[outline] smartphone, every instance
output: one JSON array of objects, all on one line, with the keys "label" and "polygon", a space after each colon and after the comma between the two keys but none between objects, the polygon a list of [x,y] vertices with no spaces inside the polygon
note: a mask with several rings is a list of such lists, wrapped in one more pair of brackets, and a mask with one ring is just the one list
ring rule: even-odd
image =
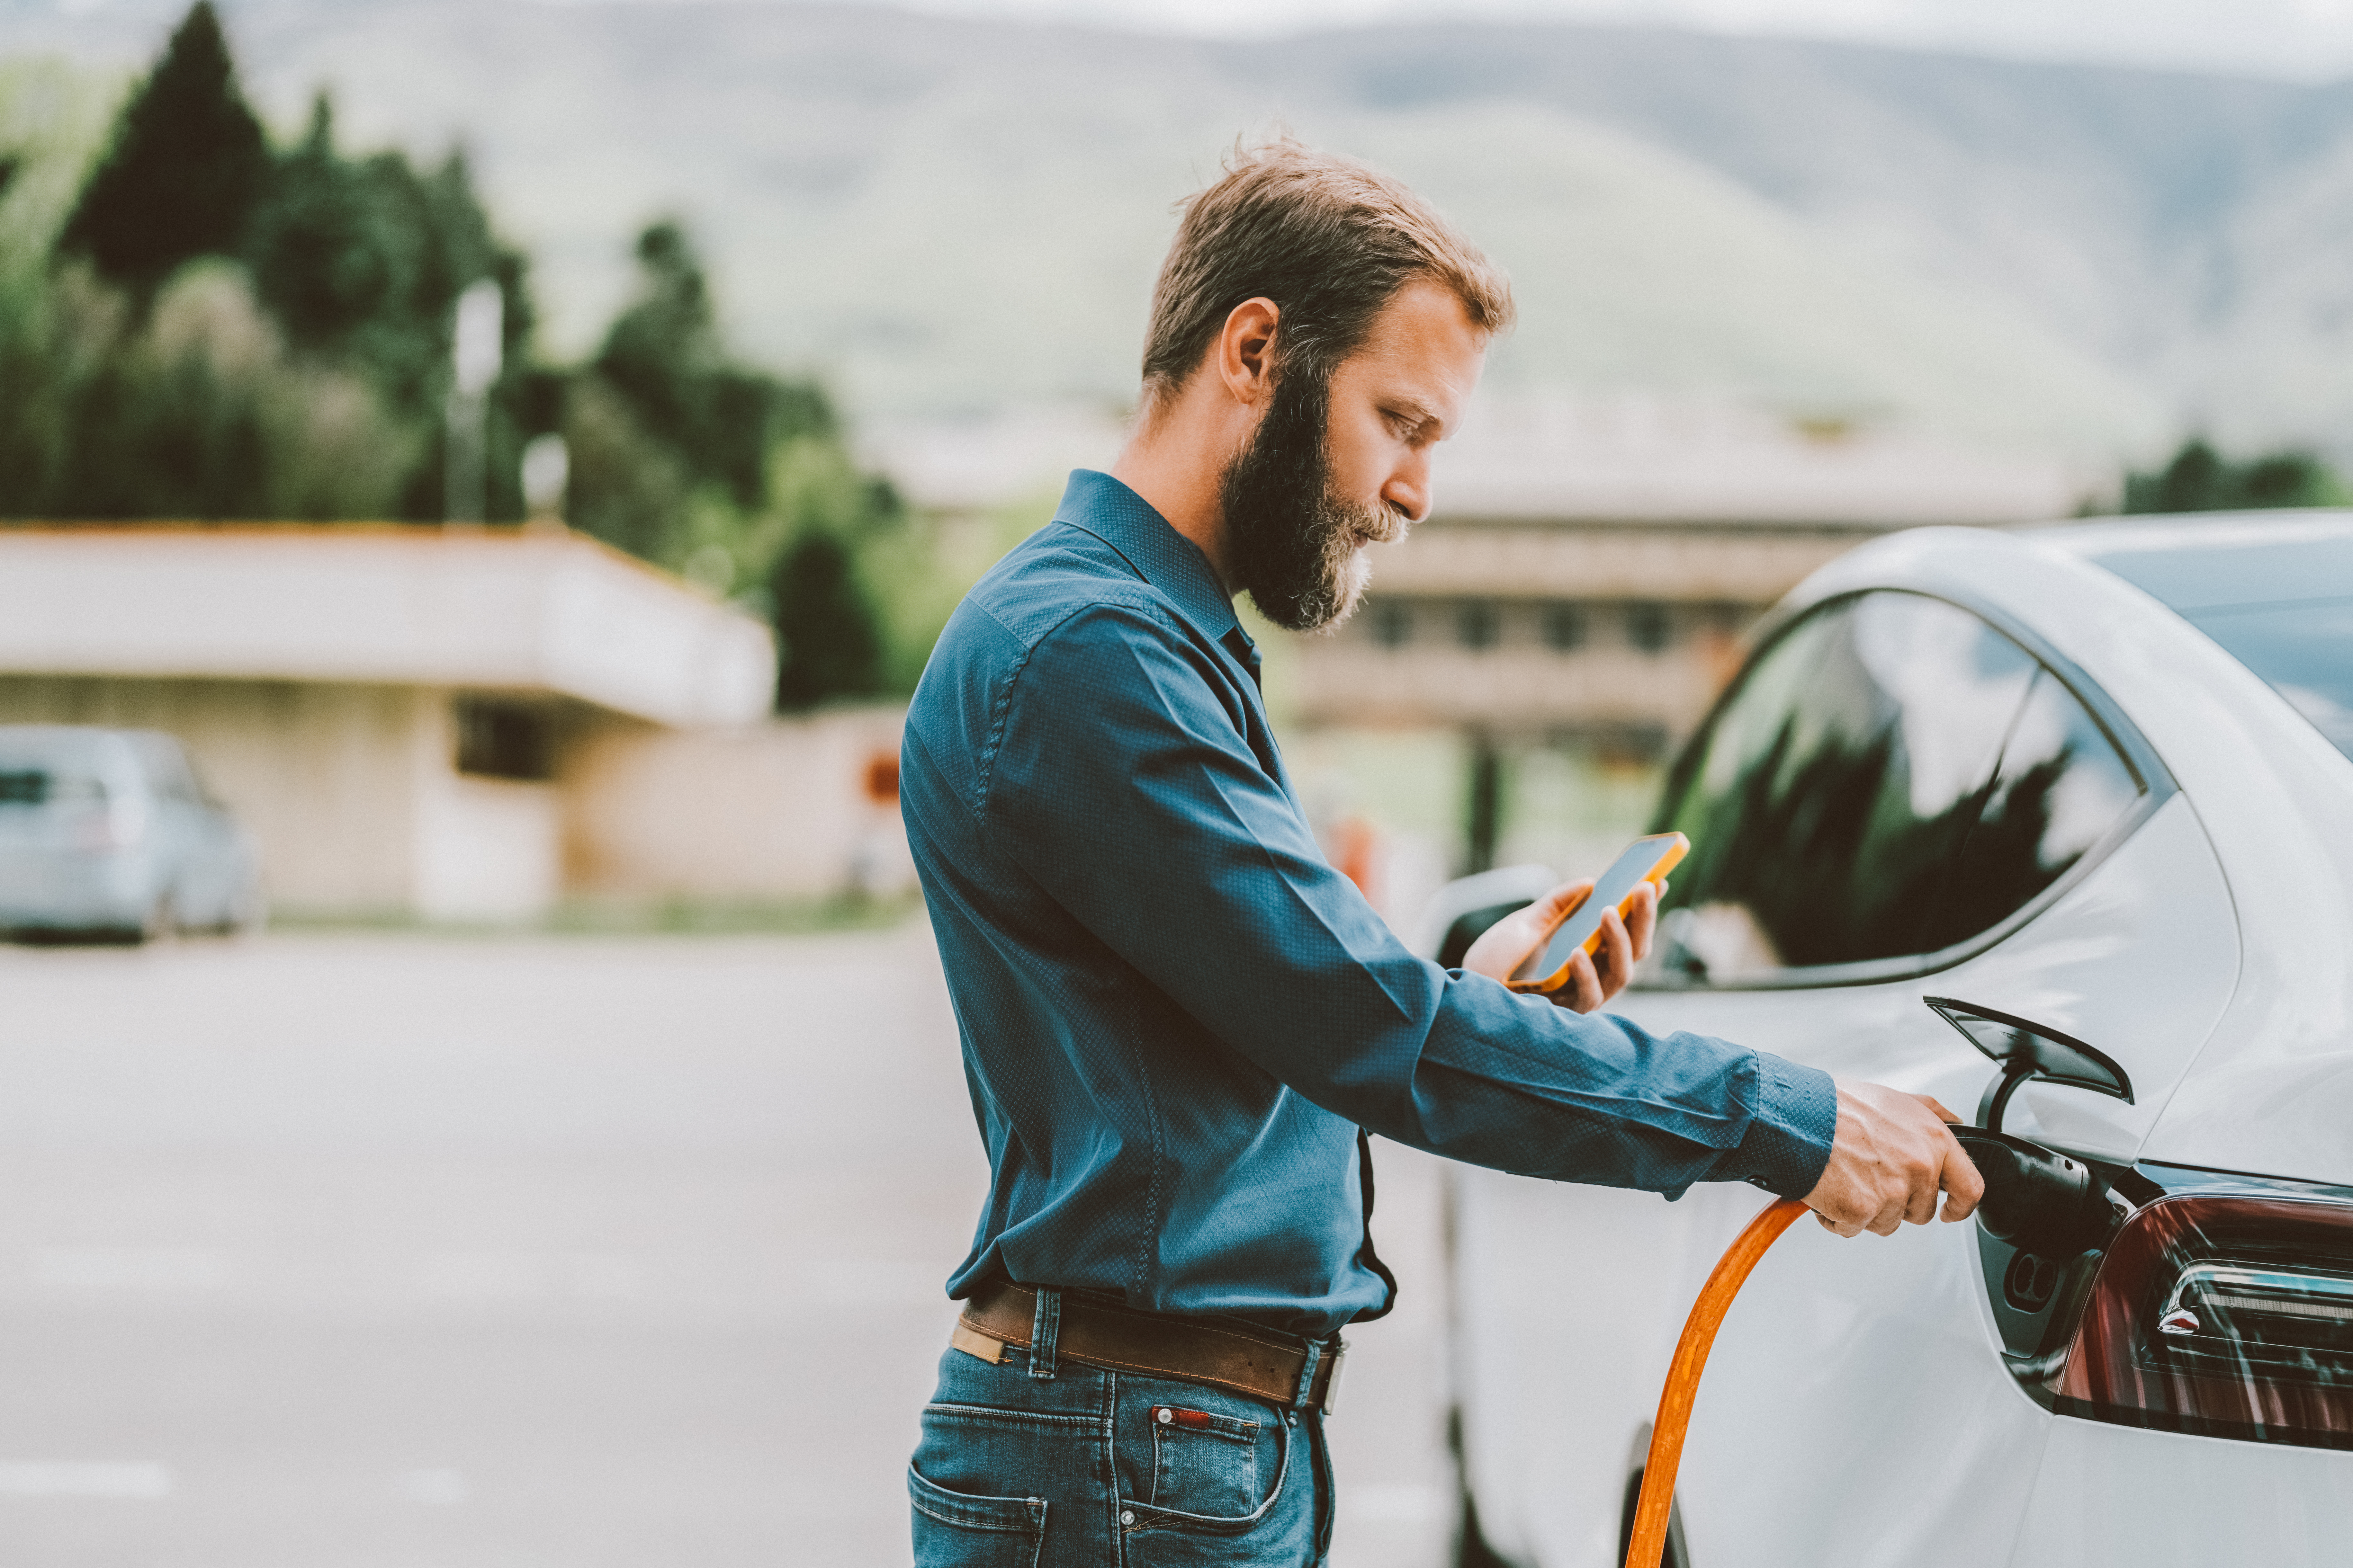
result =
[{"label": "smartphone", "polygon": [[1514,989],[1548,994],[1567,984],[1570,963],[1578,949],[1592,954],[1599,948],[1603,913],[1613,907],[1625,915],[1639,887],[1644,882],[1658,883],[1689,853],[1689,841],[1683,834],[1672,832],[1639,838],[1598,879],[1592,892],[1560,921],[1543,946],[1515,971],[1510,981]]}]

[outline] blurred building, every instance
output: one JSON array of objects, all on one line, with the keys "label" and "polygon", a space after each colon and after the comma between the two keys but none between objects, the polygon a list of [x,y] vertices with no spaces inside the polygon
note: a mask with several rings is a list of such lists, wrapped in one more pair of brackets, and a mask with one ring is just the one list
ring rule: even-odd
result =
[{"label": "blurred building", "polygon": [[645,862],[626,832],[632,820],[695,819],[723,838],[690,788],[649,786],[642,757],[681,737],[756,724],[768,713],[776,664],[765,625],[587,539],[561,532],[355,526],[212,528],[136,526],[0,530],[0,722],[74,722],[168,730],[186,742],[207,783],[259,839],[273,903],[290,909],[507,920],[540,912],[569,888],[665,890],[691,872]]},{"label": "blurred building", "polygon": [[[1619,818],[1736,670],[1744,636],[1765,611],[1812,571],[1871,536],[1926,524],[2009,525],[2069,515],[2101,481],[2052,459],[1996,454],[1833,420],[1796,420],[1731,407],[1626,400],[1614,403],[1525,402],[1486,407],[1441,455],[1437,510],[1401,544],[1377,548],[1372,585],[1361,611],[1330,636],[1298,639],[1290,705],[1305,731],[1451,731],[1461,750],[1453,868],[1474,870],[1510,858],[1582,866],[1606,857],[1637,821]],[[1581,805],[1537,805],[1528,793],[1541,775],[1565,768],[1581,779]]]},{"label": "blurred building", "polygon": [[1309,725],[1446,725],[1503,740],[1582,739],[1652,756],[1694,725],[1734,668],[1740,637],[1761,613],[1816,568],[1874,534],[1925,524],[2007,525],[2069,515],[2086,491],[2083,479],[2054,460],[2000,457],[1828,421],[1794,422],[1735,409],[1636,404],[1531,403],[1489,409],[1442,455],[1438,510],[1402,544],[1376,549],[1373,584],[1361,612],[1332,636],[1304,640],[1293,694],[1298,719]]}]

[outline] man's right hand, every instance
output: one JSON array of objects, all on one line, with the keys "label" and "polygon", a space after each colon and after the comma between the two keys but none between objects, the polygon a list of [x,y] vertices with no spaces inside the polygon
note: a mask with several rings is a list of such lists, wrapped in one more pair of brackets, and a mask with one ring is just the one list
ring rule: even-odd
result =
[{"label": "man's right hand", "polygon": [[1924,1224],[1936,1214],[1939,1189],[1947,1194],[1942,1218],[1948,1222],[1965,1219],[1973,1212],[1984,1191],[1983,1180],[1947,1126],[1957,1119],[1936,1100],[1874,1083],[1837,1079],[1837,1121],[1831,1156],[1819,1183],[1803,1199],[1824,1226],[1845,1237],[1867,1229],[1880,1236],[1893,1235],[1900,1223]]}]

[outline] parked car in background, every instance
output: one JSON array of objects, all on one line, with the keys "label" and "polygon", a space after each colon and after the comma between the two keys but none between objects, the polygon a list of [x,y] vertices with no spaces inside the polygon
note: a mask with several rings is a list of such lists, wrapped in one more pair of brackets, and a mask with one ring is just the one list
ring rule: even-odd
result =
[{"label": "parked car in background", "polygon": [[179,742],[164,732],[75,726],[0,726],[0,928],[16,936],[88,936],[143,941],[178,930],[242,931],[260,922],[264,907],[258,860],[250,840],[224,807],[205,794]]},{"label": "parked car in background", "polygon": [[[1968,1223],[1845,1241],[1801,1225],[1765,1256],[1716,1341],[1683,1463],[1669,1562],[1704,1568],[1756,1564],[1952,1565],[2353,1563],[2353,513],[2120,521],[2010,533],[1927,529],[1869,543],[1814,574],[1760,626],[1751,656],[1671,773],[1654,827],[1689,834],[1648,973],[1616,1005],[1651,1029],[1704,1031],[1917,1092],[2092,1165],[2121,1220],[2100,1247],[2042,1258]],[[1452,1176],[1455,1399],[1467,1502],[1464,1562],[1576,1568],[1618,1564],[1670,1350],[1700,1281],[1760,1200],[1742,1185],[1700,1185],[1679,1201],[1464,1169]],[[1456,885],[1425,924],[1424,946],[1450,956],[1551,878],[1526,868]],[[1997,1058],[2033,1047],[2083,1069],[1996,1097]]]}]

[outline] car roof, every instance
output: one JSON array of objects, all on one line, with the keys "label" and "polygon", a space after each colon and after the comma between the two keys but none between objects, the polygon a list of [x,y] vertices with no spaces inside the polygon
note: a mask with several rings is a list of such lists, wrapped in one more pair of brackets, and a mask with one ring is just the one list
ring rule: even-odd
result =
[{"label": "car roof", "polygon": [[2353,510],[2300,510],[2128,518],[2029,531],[2029,536],[2067,551],[2121,577],[2179,612],[2353,596]]}]

